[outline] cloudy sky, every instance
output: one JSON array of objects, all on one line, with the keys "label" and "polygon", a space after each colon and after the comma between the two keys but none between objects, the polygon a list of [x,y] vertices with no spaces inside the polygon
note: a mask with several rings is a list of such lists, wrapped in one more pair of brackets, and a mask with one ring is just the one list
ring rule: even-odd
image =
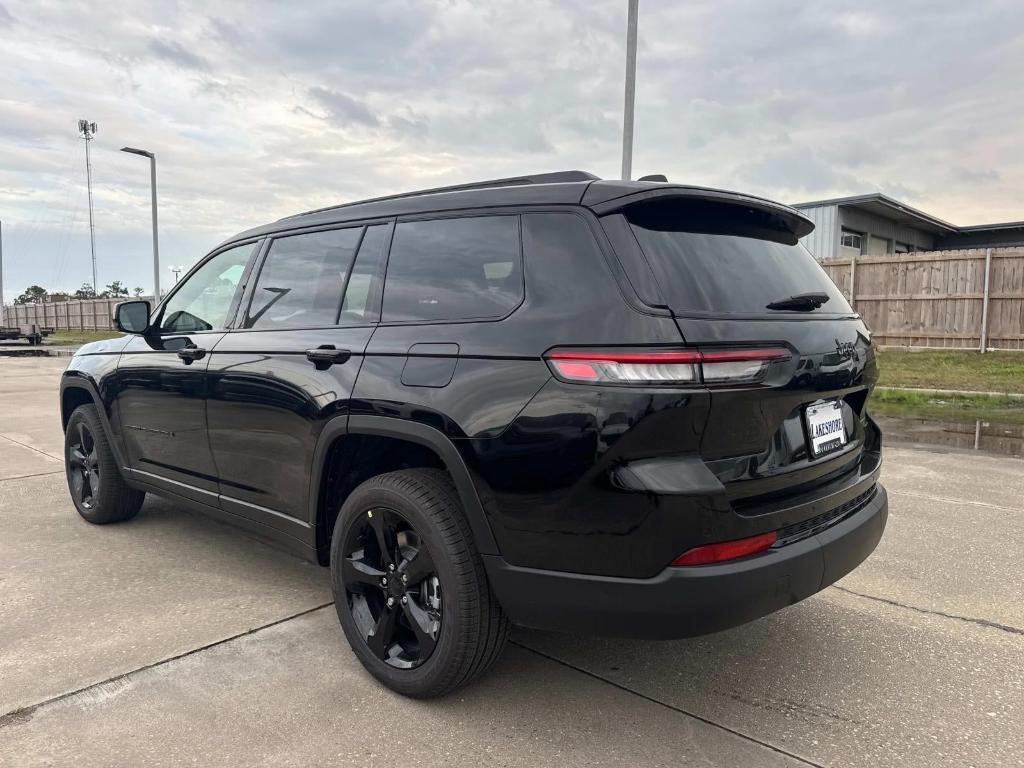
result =
[{"label": "cloudy sky", "polygon": [[[80,117],[100,124],[93,150],[98,280],[152,288],[147,161],[117,151],[124,145],[142,146],[158,155],[162,262],[166,264],[190,265],[220,240],[242,229],[309,208],[414,188],[544,170],[579,168],[614,178],[619,166],[626,0],[389,2],[238,2],[61,2],[0,0],[0,219],[3,223],[5,296],[9,301],[29,283],[72,290],[91,277],[83,145],[75,127]],[[1024,4],[1018,0],[689,0],[641,0],[635,174],[665,173],[673,181],[738,189],[789,202],[878,190],[958,224],[1024,219]]]}]

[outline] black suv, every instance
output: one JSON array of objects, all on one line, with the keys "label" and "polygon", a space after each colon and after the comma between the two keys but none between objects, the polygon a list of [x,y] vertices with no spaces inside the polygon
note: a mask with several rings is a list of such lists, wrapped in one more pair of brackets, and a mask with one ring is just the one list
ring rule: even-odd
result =
[{"label": "black suv", "polygon": [[204,257],[156,308],[135,300],[117,307],[116,323],[128,336],[84,346],[72,360],[60,386],[68,475],[73,502],[85,520],[102,524],[131,518],[148,491],[240,525],[330,569],[338,616],[355,654],[374,676],[400,693],[426,697],[450,691],[487,669],[499,654],[511,623],[546,629],[648,638],[672,638],[722,630],[797,602],[839,579],[866,558],[881,538],[888,500],[880,483],[880,434],[865,405],[878,375],[869,330],[799,241],[814,225],[794,209],[748,195],[649,181],[604,181],[584,172],[565,172],[430,190],[317,210],[243,232]]}]

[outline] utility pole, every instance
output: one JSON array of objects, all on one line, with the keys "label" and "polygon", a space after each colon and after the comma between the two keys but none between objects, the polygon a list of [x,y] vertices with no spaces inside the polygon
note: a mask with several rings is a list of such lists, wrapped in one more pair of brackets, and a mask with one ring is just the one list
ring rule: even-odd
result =
[{"label": "utility pole", "polygon": [[156,180],[156,165],[155,154],[146,150],[129,147],[125,147],[120,151],[145,157],[150,160],[151,180],[151,209],[153,252],[154,298],[157,304],[160,300],[159,255],[158,238]]},{"label": "utility pole", "polygon": [[623,180],[630,180],[631,174],[633,142],[636,64],[637,30],[638,24],[638,0],[628,0],[628,7],[625,86],[623,132],[622,167],[621,176]]},{"label": "utility pole", "polygon": [[97,263],[95,245],[95,234],[91,172],[90,143],[97,130],[97,124],[81,118],[78,122],[78,130],[85,142],[88,199],[90,234],[92,269],[92,286],[94,295],[98,295]]}]

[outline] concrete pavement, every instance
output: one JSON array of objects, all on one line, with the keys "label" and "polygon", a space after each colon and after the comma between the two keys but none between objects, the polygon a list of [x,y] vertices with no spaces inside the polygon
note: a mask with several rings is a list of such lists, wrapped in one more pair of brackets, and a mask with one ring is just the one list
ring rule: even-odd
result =
[{"label": "concrete pavement", "polygon": [[897,448],[888,450],[884,479],[890,492],[890,523],[879,549],[860,569],[816,597],[745,627],[683,642],[645,643],[519,631],[494,673],[442,702],[412,702],[385,691],[365,674],[348,649],[333,614],[326,573],[228,527],[149,498],[137,519],[121,525],[94,528],[77,517],[65,491],[55,388],[65,360],[0,358],[0,765],[260,764],[567,765],[768,765],[905,766],[1024,765],[1024,467],[1020,460]]}]

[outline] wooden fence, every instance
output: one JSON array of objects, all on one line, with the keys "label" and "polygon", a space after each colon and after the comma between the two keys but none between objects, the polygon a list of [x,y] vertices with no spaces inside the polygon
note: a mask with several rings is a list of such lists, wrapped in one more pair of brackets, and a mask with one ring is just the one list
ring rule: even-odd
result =
[{"label": "wooden fence", "polygon": [[[14,326],[34,324],[59,330],[114,330],[112,317],[114,309],[117,305],[129,299],[125,297],[120,298],[98,299],[18,305],[5,305],[3,314],[4,326]],[[152,297],[141,297],[152,301]]]},{"label": "wooden fence", "polygon": [[1024,350],[1024,248],[994,248],[910,253],[884,257],[858,257],[854,263],[848,258],[822,260],[822,266],[870,326],[876,345],[887,346]]}]

